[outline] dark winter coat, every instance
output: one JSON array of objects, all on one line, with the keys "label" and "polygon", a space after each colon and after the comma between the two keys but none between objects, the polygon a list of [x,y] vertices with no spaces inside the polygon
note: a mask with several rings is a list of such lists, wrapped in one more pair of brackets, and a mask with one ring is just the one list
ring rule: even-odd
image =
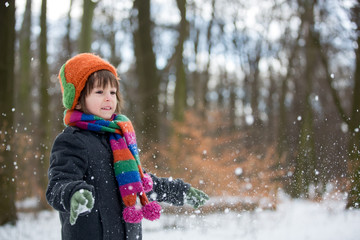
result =
[{"label": "dark winter coat", "polygon": [[[122,216],[123,205],[114,173],[112,152],[108,140],[108,134],[93,132],[72,127],[67,127],[55,140],[52,149],[50,160],[50,165],[48,174],[49,180],[46,196],[49,203],[52,207],[60,212],[60,217],[62,228],[62,239],[74,239],[78,240],[83,239],[141,239],[142,235],[141,224],[135,224],[125,223]],[[190,185],[178,179],[170,181],[166,178],[161,178],[151,175],[154,182],[153,192],[148,193],[149,196],[155,197],[158,202],[164,201],[176,205],[183,205],[184,201],[184,195],[188,190]],[[77,220],[75,225],[71,226],[69,222],[70,201],[72,194],[81,189],[86,189],[92,192],[95,199],[94,207],[90,213],[81,215]]]}]

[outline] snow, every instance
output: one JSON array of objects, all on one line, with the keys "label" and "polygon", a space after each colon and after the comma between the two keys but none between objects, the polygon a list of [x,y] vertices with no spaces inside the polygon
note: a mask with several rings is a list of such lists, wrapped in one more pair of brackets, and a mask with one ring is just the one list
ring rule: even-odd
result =
[{"label": "snow", "polygon": [[[251,212],[233,212],[228,209],[221,213],[216,213],[207,215],[203,215],[200,210],[188,215],[175,215],[163,214],[160,220],[153,222],[147,221],[143,221],[143,240],[149,240],[169,239],[178,240],[185,240],[192,239],[203,240],[227,239],[258,240],[286,240],[290,239],[295,240],[358,240],[360,235],[360,210],[344,210],[345,206],[345,200],[326,200],[320,203],[303,200],[297,200],[283,199],[278,205],[275,211],[259,209]],[[28,240],[39,239],[60,240],[60,224],[57,211],[43,211],[39,213],[19,213],[19,220],[16,226],[6,225],[0,228],[0,239],[5,240],[27,239]]]},{"label": "snow", "polygon": [[74,211],[77,212],[78,216],[79,215],[83,213],[90,212],[92,208],[89,208],[87,207],[88,201],[89,200],[85,199],[85,203],[83,204],[79,204],[79,206],[77,210]]},{"label": "snow", "polygon": [[235,175],[239,176],[243,173],[243,169],[239,167],[235,169]]}]

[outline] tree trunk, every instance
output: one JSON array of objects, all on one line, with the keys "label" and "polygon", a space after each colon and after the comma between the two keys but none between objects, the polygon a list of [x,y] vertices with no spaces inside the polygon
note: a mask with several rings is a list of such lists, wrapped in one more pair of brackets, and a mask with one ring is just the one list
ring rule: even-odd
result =
[{"label": "tree trunk", "polygon": [[230,93],[229,100],[229,124],[230,124],[229,128],[229,132],[232,133],[233,133],[237,126],[236,121],[236,102],[237,98],[236,91],[236,85],[234,82],[230,82],[229,89]]},{"label": "tree trunk", "polygon": [[84,0],[83,3],[83,12],[81,30],[79,41],[79,52],[89,52],[91,51],[92,37],[92,23],[93,19],[94,11],[96,4],[95,2],[88,0]]},{"label": "tree trunk", "polygon": [[153,50],[153,43],[151,35],[151,31],[152,23],[150,17],[150,0],[134,0],[134,6],[138,12],[137,19],[138,21],[137,28],[134,32],[134,48],[136,59],[136,71],[139,82],[139,93],[140,99],[137,120],[139,129],[142,133],[143,139],[139,139],[141,144],[147,151],[150,147],[148,143],[151,141],[157,142],[159,137],[158,123],[159,107],[158,109],[159,104],[158,99],[160,79],[157,71],[155,54]]},{"label": "tree trunk", "polygon": [[[354,87],[352,92],[353,96],[351,113],[350,118],[341,104],[341,99],[332,84],[331,72],[329,69],[329,62],[323,50],[320,49],[319,54],[321,57],[322,63],[325,69],[327,82],[330,89],[333,100],[340,117],[344,123],[348,124],[349,128],[349,133],[348,154],[349,152],[348,170],[351,182],[346,208],[360,208],[360,156],[359,158],[360,135],[359,131],[360,127],[360,87],[360,49],[359,47],[354,50],[356,56],[355,60]],[[357,27],[357,45],[360,46],[360,0],[358,0],[358,4],[352,9],[352,20]]]},{"label": "tree trunk", "polygon": [[[259,77],[260,71],[259,67],[259,63],[261,59],[261,55],[262,41],[260,40],[259,39],[256,45],[254,60],[253,58],[249,56],[248,58],[250,67],[250,73],[252,77],[251,88],[251,105],[252,113],[254,120],[254,124],[253,124],[255,131],[256,135],[258,135],[258,133],[263,134],[262,130],[261,129],[258,128],[262,126],[261,122],[259,108]],[[260,132],[256,130],[260,130]]]},{"label": "tree trunk", "polygon": [[310,184],[315,184],[316,178],[315,172],[316,168],[316,160],[315,145],[313,125],[313,112],[311,104],[312,83],[314,79],[314,72],[317,62],[317,54],[318,50],[316,42],[319,38],[315,36],[317,34],[314,30],[314,3],[311,1],[304,1],[304,14],[302,17],[302,21],[304,21],[304,31],[306,41],[305,50],[306,64],[304,78],[305,84],[304,105],[302,109],[302,119],[299,142],[298,149],[298,154],[296,157],[296,162],[291,195],[294,197],[308,197],[308,191]]},{"label": "tree trunk", "polygon": [[13,140],[13,134],[14,114],[12,110],[14,107],[14,60],[15,26],[15,0],[13,1],[1,1],[0,8],[0,74],[0,81],[1,85],[0,90],[0,141],[1,139],[0,149],[0,226],[8,223],[15,224],[17,219],[15,203],[16,199],[16,184],[14,174],[14,167],[15,159],[14,150],[16,147],[11,144],[16,144]]},{"label": "tree trunk", "polygon": [[40,20],[40,26],[41,30],[39,39],[40,57],[40,100],[39,98],[40,106],[40,114],[38,123],[39,125],[38,132],[39,130],[39,138],[38,143],[40,155],[38,165],[38,180],[40,195],[40,209],[49,208],[45,198],[45,192],[47,185],[47,172],[49,165],[49,156],[51,128],[50,123],[50,117],[49,104],[50,100],[48,92],[48,87],[50,79],[49,74],[49,70],[47,60],[47,15],[47,0],[42,0]]},{"label": "tree trunk", "polygon": [[70,58],[73,51],[72,43],[71,38],[71,31],[72,27],[71,12],[72,8],[73,0],[70,0],[69,8],[67,16],[66,30],[66,34],[64,38],[64,45],[66,54],[65,55],[66,59],[68,59]]},{"label": "tree trunk", "polygon": [[351,175],[351,188],[348,199],[347,208],[353,207],[354,208],[360,208],[360,157],[359,153],[360,149],[360,0],[358,0],[357,4],[353,10],[353,20],[357,26],[357,49],[355,49],[356,59],[355,71],[354,78],[354,86],[353,95],[352,112],[349,124],[350,135],[349,148],[349,154],[350,158],[349,165],[349,171]]},{"label": "tree trunk", "polygon": [[201,94],[202,94],[201,98],[203,109],[202,114],[205,119],[206,116],[206,112],[209,106],[209,102],[207,98],[208,88],[208,84],[210,79],[210,75],[209,71],[211,62],[212,42],[212,35],[213,37],[212,30],[215,19],[215,8],[216,0],[212,0],[211,19],[208,26],[207,31],[207,40],[208,46],[207,50],[208,58],[206,68],[203,75],[202,73],[201,84],[201,90],[202,88]]},{"label": "tree trunk", "polygon": [[31,94],[30,96],[32,83],[31,72],[31,47],[30,49],[31,41],[31,8],[32,2],[31,0],[27,0],[21,29],[20,33],[19,46],[20,58],[19,56],[20,64],[20,73],[18,85],[19,86],[18,91],[16,106],[17,120],[19,124],[23,125],[25,120],[28,121],[31,119]]},{"label": "tree trunk", "polygon": [[267,130],[268,128],[267,137],[267,142],[270,144],[275,143],[277,138],[276,136],[278,127],[275,120],[277,116],[275,111],[276,107],[274,103],[274,97],[276,93],[276,82],[273,69],[270,66],[269,71],[269,79],[270,83],[269,90],[269,95],[267,100],[268,110],[268,119]]},{"label": "tree trunk", "polygon": [[176,82],[174,98],[174,107],[173,111],[174,115],[174,121],[184,121],[184,114],[186,107],[187,103],[186,102],[187,98],[186,79],[185,67],[183,61],[183,54],[184,44],[185,40],[188,35],[187,29],[186,10],[186,0],[177,0],[177,4],[181,15],[181,19],[179,29],[179,33],[178,42],[176,48]]},{"label": "tree trunk", "polygon": [[[199,72],[197,67],[193,73],[192,79],[194,94],[194,109],[198,111],[202,111],[200,110],[203,109],[201,95],[202,97],[201,90],[202,92],[201,85],[201,81]],[[193,40],[194,42],[194,47],[195,65],[197,65],[197,58],[198,54],[199,42],[200,30],[198,29],[196,29],[195,39]],[[195,28],[195,24],[194,22],[192,27]]]},{"label": "tree trunk", "polygon": [[[294,66],[294,61],[298,53],[299,47],[299,43],[298,45],[299,40],[302,36],[299,31],[298,38],[294,41],[296,45],[290,47],[292,50],[288,60],[287,73],[285,77],[281,82],[281,86],[279,102],[279,121],[277,139],[277,151],[279,159],[282,159],[283,155],[288,153],[289,146],[288,141],[289,133],[290,133],[288,125],[287,126],[288,121],[288,117],[286,103],[286,97],[288,90],[288,83],[292,75],[292,70]],[[284,44],[287,42],[285,35]],[[303,23],[302,23],[299,29],[303,29],[302,28]]]},{"label": "tree trunk", "polygon": [[287,85],[289,73],[292,69],[288,67],[288,70],[287,77],[281,80],[281,89],[279,103],[279,121],[277,145],[277,151],[279,159],[280,160],[287,151],[288,146],[287,141],[287,132],[288,134],[287,127],[287,121],[286,104],[285,99],[286,101],[286,96],[288,87]]}]

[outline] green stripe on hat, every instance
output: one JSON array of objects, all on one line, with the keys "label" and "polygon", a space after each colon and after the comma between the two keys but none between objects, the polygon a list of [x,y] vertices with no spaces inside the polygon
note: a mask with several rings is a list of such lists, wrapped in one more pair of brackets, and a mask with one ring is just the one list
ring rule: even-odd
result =
[{"label": "green stripe on hat", "polygon": [[64,64],[61,69],[60,72],[60,76],[61,82],[63,89],[63,103],[66,109],[71,109],[72,106],[74,101],[75,95],[75,87],[72,83],[68,83],[66,80],[65,73],[65,65],[67,64]]}]

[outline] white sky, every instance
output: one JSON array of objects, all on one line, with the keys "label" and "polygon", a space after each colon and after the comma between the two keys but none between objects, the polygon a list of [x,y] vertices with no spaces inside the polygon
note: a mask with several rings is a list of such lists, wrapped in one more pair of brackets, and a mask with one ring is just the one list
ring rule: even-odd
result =
[{"label": "white sky", "polygon": [[[69,9],[70,1],[71,0],[54,0],[50,1],[48,0],[47,3],[47,17],[49,21],[55,21],[61,18],[67,17],[66,16]],[[82,1],[76,0],[78,1],[73,1],[73,5],[72,14],[73,17],[77,17],[81,16],[82,12],[82,7],[76,7],[82,5]],[[16,5],[16,12],[17,16],[21,16],[24,12],[26,3],[26,0],[17,0],[15,1]],[[33,0],[32,3],[32,9],[33,15],[40,15],[41,5],[41,0]]]}]

